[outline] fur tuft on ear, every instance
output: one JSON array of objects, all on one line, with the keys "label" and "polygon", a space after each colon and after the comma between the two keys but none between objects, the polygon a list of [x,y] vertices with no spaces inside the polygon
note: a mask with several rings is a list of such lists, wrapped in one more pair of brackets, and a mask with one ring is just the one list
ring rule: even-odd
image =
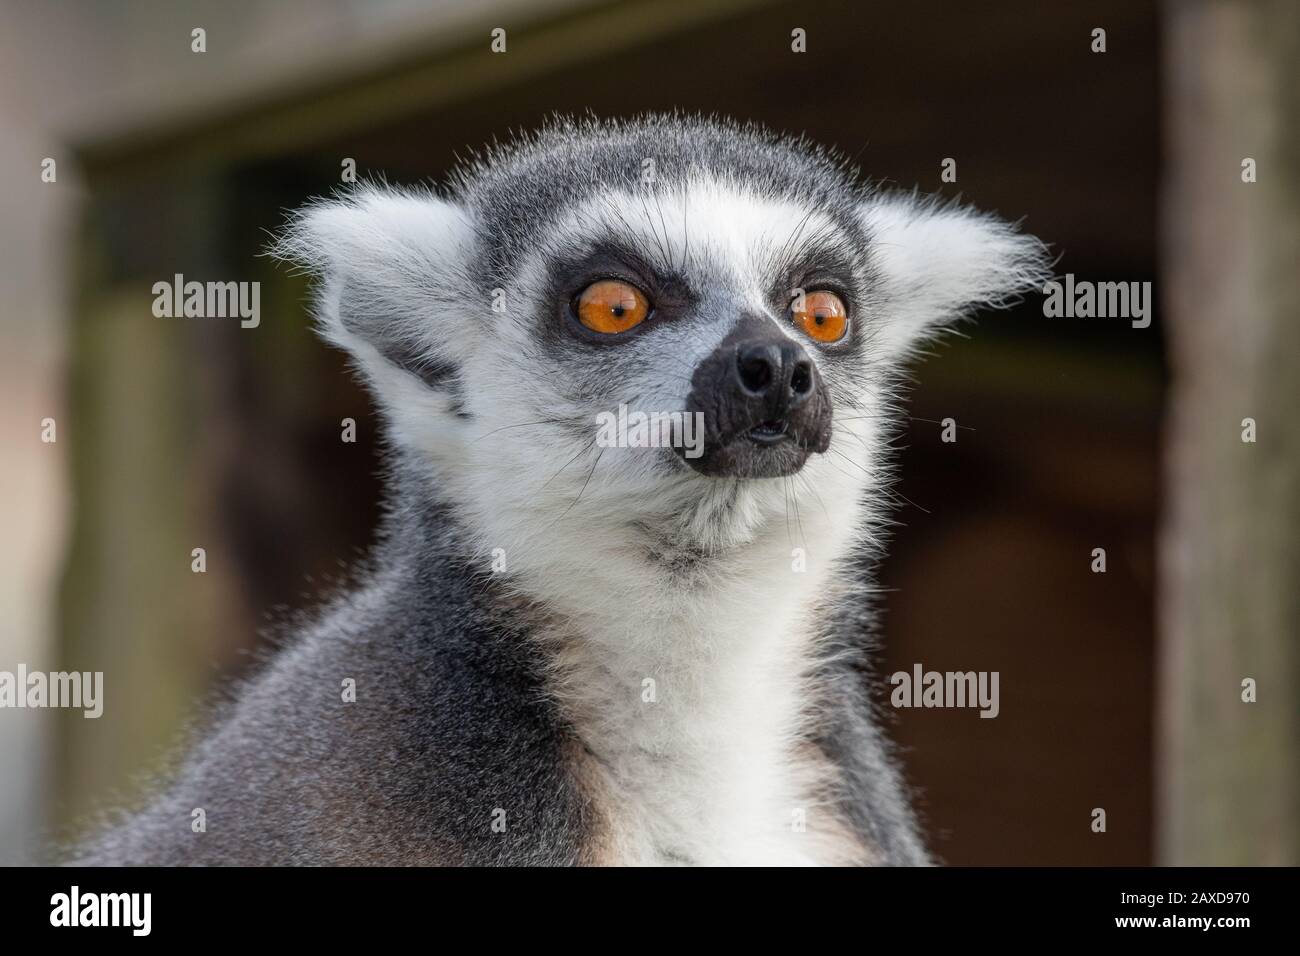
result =
[{"label": "fur tuft on ear", "polygon": [[426,190],[399,190],[368,183],[329,199],[318,200],[293,213],[269,253],[316,276],[315,313],[322,336],[351,353],[378,387],[392,376],[394,366],[436,388],[454,371],[457,359],[453,352],[455,336],[439,334],[437,316],[451,308],[462,312],[465,268],[472,252],[474,229],[462,208]]},{"label": "fur tuft on ear", "polygon": [[872,257],[883,283],[889,317],[881,336],[890,353],[904,353],[956,319],[982,308],[1003,308],[1015,301],[1018,295],[1040,286],[1050,276],[1048,249],[1038,238],[1018,232],[1014,226],[995,216],[957,205],[914,195],[882,194],[865,202],[860,213],[867,228]]}]

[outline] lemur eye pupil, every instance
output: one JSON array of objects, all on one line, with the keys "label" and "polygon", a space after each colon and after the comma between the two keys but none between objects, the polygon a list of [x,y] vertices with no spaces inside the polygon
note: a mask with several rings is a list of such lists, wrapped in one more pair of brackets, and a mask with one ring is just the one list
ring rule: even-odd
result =
[{"label": "lemur eye pupil", "polygon": [[603,279],[589,285],[574,299],[574,312],[579,321],[588,329],[602,334],[613,335],[626,331],[636,326],[650,314],[650,304],[645,295],[634,286],[621,280]]},{"label": "lemur eye pupil", "polygon": [[808,293],[803,297],[802,308],[797,307],[801,304],[797,302],[792,310],[792,317],[794,324],[815,341],[827,344],[839,341],[846,334],[848,326],[847,308],[839,296],[831,292],[823,290]]}]

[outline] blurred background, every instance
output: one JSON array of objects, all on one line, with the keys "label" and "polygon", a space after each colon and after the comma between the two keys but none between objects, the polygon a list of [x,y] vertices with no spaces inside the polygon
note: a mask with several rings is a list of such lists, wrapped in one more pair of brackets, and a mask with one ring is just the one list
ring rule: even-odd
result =
[{"label": "blurred background", "polygon": [[[892,728],[936,853],[950,864],[1294,864],[1300,860],[1300,422],[1300,141],[1300,5],[1290,2],[1096,0],[1087,4],[737,0],[287,0],[72,2],[6,1],[0,38],[0,510],[0,669],[105,671],[105,714],[0,709],[0,864],[32,859],[52,836],[75,834],[93,812],[139,801],[143,775],[168,767],[178,734],[218,683],[246,671],[266,624],[313,604],[369,546],[378,506],[375,422],[367,396],[307,326],[304,283],[258,255],[288,209],[339,184],[345,162],[394,182],[440,181],[459,153],[563,111],[615,116],[675,108],[753,119],[839,147],[876,179],[962,198],[1016,220],[1054,246],[1060,272],[1095,281],[1153,281],[1156,320],[1145,330],[1120,319],[1045,319],[1040,296],[983,320],[918,364],[901,460],[903,507],[887,563],[882,677],[895,670],[999,670],[1002,713],[993,721],[966,710],[898,710]],[[178,273],[189,279],[261,282],[261,323],[153,317],[151,286]],[[338,441],[344,417],[359,422],[357,444]],[[961,424],[955,444],[939,440],[945,417]],[[191,572],[193,548],[207,550],[207,573]],[[807,53],[791,52],[793,29],[806,30]],[[506,52],[490,51],[492,29],[506,30]],[[940,180],[944,159],[956,159],[957,182]],[[1106,573],[1093,573],[1093,549],[1106,549]],[[1256,420],[1257,442],[1240,439],[1246,417]],[[56,442],[40,440],[45,418],[56,420]],[[1244,679],[1257,681],[1257,701],[1242,702]],[[1106,810],[1106,832],[1093,832],[1093,808]]]}]

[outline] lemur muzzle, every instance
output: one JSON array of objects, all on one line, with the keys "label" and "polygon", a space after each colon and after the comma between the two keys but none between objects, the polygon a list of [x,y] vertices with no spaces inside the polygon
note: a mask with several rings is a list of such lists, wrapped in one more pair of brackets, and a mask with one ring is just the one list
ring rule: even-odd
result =
[{"label": "lemur muzzle", "polygon": [[831,430],[831,405],[822,379],[807,349],[760,318],[745,319],[694,372],[687,410],[703,412],[705,425],[704,454],[689,463],[703,474],[736,477],[772,477],[797,473],[810,453],[827,451]]}]

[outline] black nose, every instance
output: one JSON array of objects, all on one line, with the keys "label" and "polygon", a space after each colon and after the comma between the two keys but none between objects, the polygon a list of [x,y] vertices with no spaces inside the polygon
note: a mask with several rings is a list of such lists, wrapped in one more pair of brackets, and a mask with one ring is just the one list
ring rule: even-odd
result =
[{"label": "black nose", "polygon": [[686,458],[688,465],[700,474],[718,477],[751,478],[784,476],[799,472],[810,455],[828,452],[832,427],[832,408],[829,390],[811,354],[799,341],[785,334],[766,315],[744,317],[692,373],[686,409],[704,417],[704,454]]},{"label": "black nose", "polygon": [[774,341],[770,339],[739,344],[736,349],[736,373],[741,389],[751,397],[763,399],[774,406],[774,411],[783,412],[797,407],[812,393],[814,382],[812,363],[799,345],[791,341]]}]

